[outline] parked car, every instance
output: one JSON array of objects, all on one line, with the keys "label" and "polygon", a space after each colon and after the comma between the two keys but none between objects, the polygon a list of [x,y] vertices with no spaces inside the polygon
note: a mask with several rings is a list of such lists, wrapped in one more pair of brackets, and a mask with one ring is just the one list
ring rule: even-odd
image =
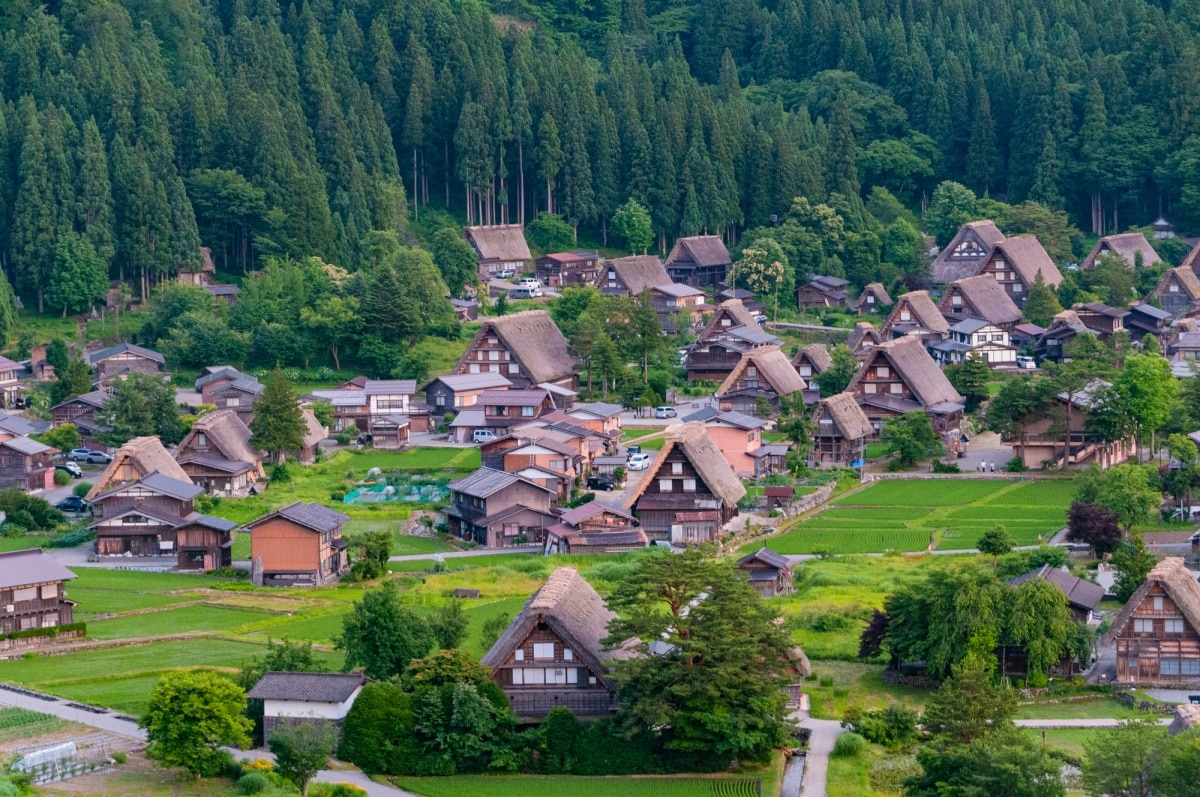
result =
[{"label": "parked car", "polygon": [[765,324],[768,320],[768,316],[762,313],[758,313],[753,316],[755,321],[760,324]]},{"label": "parked car", "polygon": [[478,443],[490,442],[497,439],[496,433],[489,429],[476,429],[473,433],[473,442]]},{"label": "parked car", "polygon": [[644,453],[631,455],[628,460],[627,469],[631,471],[638,471],[648,469],[651,459],[651,455]]},{"label": "parked car", "polygon": [[1017,366],[1022,369],[1036,369],[1036,362],[1033,357],[1025,356],[1019,356],[1016,358]]},{"label": "parked car", "polygon": [[87,458],[94,452],[90,449],[86,448],[77,448],[71,450],[67,455],[68,459],[76,462],[87,461]]},{"label": "parked car", "polygon": [[598,476],[590,476],[587,481],[587,488],[590,490],[597,490],[610,491],[615,489],[616,485],[614,481],[608,477]]},{"label": "parked car", "polygon": [[67,513],[80,514],[92,511],[92,505],[81,497],[72,495],[55,504],[55,507],[61,511]]},{"label": "parked car", "polygon": [[519,285],[509,289],[509,298],[518,300],[523,299],[529,299],[541,297],[543,294],[539,286],[529,286]]},{"label": "parked car", "polygon": [[500,279],[507,279],[512,278],[515,274],[514,270],[508,269],[504,269],[493,273],[493,277]]},{"label": "parked car", "polygon": [[518,286],[541,289],[542,285],[541,281],[535,277],[522,277],[517,282]]},{"label": "parked car", "polygon": [[677,412],[673,407],[661,406],[654,409],[654,417],[658,419],[668,419],[677,417]]},{"label": "parked car", "polygon": [[87,464],[97,464],[106,465],[112,462],[112,456],[103,452],[95,451],[90,451],[86,459]]},{"label": "parked car", "polygon": [[68,461],[68,462],[56,465],[56,470],[61,470],[66,472],[74,478],[78,478],[82,477],[83,473],[80,467],[74,461]]},{"label": "parked car", "polygon": [[641,445],[631,445],[626,448],[626,455],[632,455],[642,453]]}]

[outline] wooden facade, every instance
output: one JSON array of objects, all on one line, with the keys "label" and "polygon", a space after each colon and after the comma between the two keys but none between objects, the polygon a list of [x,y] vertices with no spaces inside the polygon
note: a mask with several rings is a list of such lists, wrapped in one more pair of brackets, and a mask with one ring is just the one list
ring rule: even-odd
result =
[{"label": "wooden facade", "polygon": [[745,556],[738,560],[737,566],[746,576],[751,586],[763,597],[773,597],[792,594],[794,590],[793,573],[786,558],[764,547],[756,552]]},{"label": "wooden facade", "polygon": [[681,544],[698,544],[714,541],[719,535],[719,528],[737,513],[737,507],[724,504],[710,489],[683,448],[676,446],[643,477],[647,485],[636,507],[644,531],[650,540],[666,540]]},{"label": "wooden facade", "polygon": [[1200,686],[1200,587],[1185,566],[1182,559],[1168,558],[1158,563],[1115,619],[1104,641],[1115,644],[1117,664],[1116,680],[1120,683]]},{"label": "wooden facade", "polygon": [[[0,553],[0,603],[5,609],[0,615],[0,634],[9,634],[41,628],[59,627],[73,623],[73,602],[66,599],[66,582],[77,576],[38,548]],[[54,644],[57,640],[52,636],[30,637],[30,646]]]},{"label": "wooden facade", "polygon": [[486,547],[510,547],[525,544],[539,544],[545,541],[545,530],[556,522],[550,510],[556,503],[557,491],[509,473],[482,468],[473,474],[450,483],[450,504],[446,510],[449,533]]},{"label": "wooden facade", "polygon": [[535,261],[536,277],[549,287],[561,287],[584,284],[593,284],[598,276],[602,261],[598,254],[589,252],[575,252],[571,253],[553,253],[542,256]]},{"label": "wooden facade", "polygon": [[317,586],[337,580],[349,567],[346,545],[342,538],[342,527],[349,517],[316,504],[303,504],[298,502],[247,524],[251,534],[251,557],[261,563],[261,584],[271,586]]},{"label": "wooden facade", "polygon": [[202,520],[192,520],[177,528],[175,532],[178,555],[178,569],[183,570],[202,570],[206,572],[232,566],[232,547],[234,540],[234,523],[206,517]]}]

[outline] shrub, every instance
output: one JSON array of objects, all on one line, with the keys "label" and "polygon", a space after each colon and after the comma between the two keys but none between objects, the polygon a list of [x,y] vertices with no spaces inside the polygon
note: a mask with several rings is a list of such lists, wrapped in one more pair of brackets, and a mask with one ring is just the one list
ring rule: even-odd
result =
[{"label": "shrub", "polygon": [[46,543],[46,547],[57,548],[64,548],[75,547],[95,538],[95,531],[85,527],[81,527],[58,534]]},{"label": "shrub", "polygon": [[333,491],[330,495],[330,499],[335,502],[343,502],[345,498],[346,494],[344,491],[339,490]]},{"label": "shrub", "polygon": [[72,494],[77,497],[85,497],[92,488],[94,484],[87,482],[79,482],[73,487]]},{"label": "shrub", "polygon": [[118,751],[112,754],[112,759],[116,764],[121,765],[127,763],[128,757],[126,752],[122,751]]},{"label": "shrub", "polygon": [[837,739],[833,748],[832,755],[838,757],[855,757],[861,755],[866,748],[867,742],[861,735],[853,732],[847,732],[840,735]]},{"label": "shrub", "polygon": [[348,432],[342,432],[335,436],[336,441],[339,445],[344,446],[349,445],[353,438]]},{"label": "shrub", "polygon": [[870,742],[895,749],[906,747],[916,742],[918,717],[916,712],[900,704],[891,704],[882,710],[864,713],[854,708],[847,710],[843,723]]},{"label": "shrub", "polygon": [[869,785],[872,790],[889,794],[900,794],[903,790],[903,784],[906,779],[920,775],[922,770],[914,756],[882,757],[873,763],[869,771]]},{"label": "shrub", "polygon": [[236,785],[238,794],[245,795],[261,794],[271,788],[271,783],[269,778],[265,775],[259,772],[252,772],[239,778]]},{"label": "shrub", "polygon": [[952,462],[948,463],[937,460],[934,460],[932,464],[932,472],[936,474],[949,474],[960,473],[961,471],[957,463]]},{"label": "shrub", "polygon": [[1025,472],[1029,469],[1024,465],[1023,460],[1019,457],[1013,457],[1004,465],[1004,470],[1011,473],[1018,473]]},{"label": "shrub", "polygon": [[277,463],[271,472],[270,481],[284,483],[292,481],[292,475],[286,463]]},{"label": "shrub", "polygon": [[63,470],[55,470],[53,479],[56,486],[65,486],[69,484],[71,480],[70,474]]},{"label": "shrub", "polygon": [[833,678],[830,676],[820,676],[819,683],[822,688],[831,688],[833,685]]},{"label": "shrub", "polygon": [[367,792],[363,789],[355,785],[347,783],[338,783],[334,784],[326,783],[312,783],[308,790],[308,797],[367,797]]}]

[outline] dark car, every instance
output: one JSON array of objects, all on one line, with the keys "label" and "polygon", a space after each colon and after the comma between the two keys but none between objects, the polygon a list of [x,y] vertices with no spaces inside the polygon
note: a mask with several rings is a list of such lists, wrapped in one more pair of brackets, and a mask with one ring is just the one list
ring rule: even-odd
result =
[{"label": "dark car", "polygon": [[67,462],[55,465],[55,469],[64,471],[74,478],[78,478],[82,477],[83,473],[79,465],[71,461],[67,461]]},{"label": "dark car", "polygon": [[615,482],[610,478],[599,476],[590,476],[587,481],[587,488],[590,490],[600,490],[609,491],[613,490],[616,486]]},{"label": "dark car", "polygon": [[70,496],[54,505],[62,512],[80,514],[89,512],[93,509],[89,502],[78,496]]}]

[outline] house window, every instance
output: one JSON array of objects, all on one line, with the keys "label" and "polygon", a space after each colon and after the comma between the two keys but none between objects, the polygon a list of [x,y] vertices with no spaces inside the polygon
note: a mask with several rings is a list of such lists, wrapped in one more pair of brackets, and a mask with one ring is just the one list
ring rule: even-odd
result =
[{"label": "house window", "polygon": [[870,304],[874,304],[875,302],[875,297],[872,295],[868,295],[866,298],[866,303]]},{"label": "house window", "polygon": [[890,383],[890,393],[896,395],[901,394],[902,390],[902,385],[899,383]]},{"label": "house window", "polygon": [[508,371],[511,374],[516,374],[520,373],[519,365],[515,363],[510,363]]},{"label": "house window", "polygon": [[1153,611],[1163,611],[1163,597],[1157,596],[1153,598]]},{"label": "house window", "polygon": [[1160,659],[1160,675],[1180,675],[1180,659]]},{"label": "house window", "polygon": [[57,584],[51,584],[49,585],[45,585],[41,587],[41,595],[42,599],[53,599],[58,597],[59,593]]},{"label": "house window", "polygon": [[551,469],[556,470],[565,470],[565,460],[551,460],[550,465]]},{"label": "house window", "polygon": [[907,310],[902,310],[900,313],[900,320],[906,322],[911,320],[911,313]]},{"label": "house window", "polygon": [[1003,342],[1004,337],[1003,333],[1000,333],[991,335],[991,340],[994,342]]},{"label": "house window", "polygon": [[1021,293],[1023,292],[1023,285],[1019,282],[1014,282],[1012,285],[1012,290],[1014,294]]},{"label": "house window", "polygon": [[567,683],[567,668],[554,668],[545,670],[547,684],[563,684]]},{"label": "house window", "polygon": [[550,643],[534,643],[533,655],[535,660],[554,660],[554,643]]},{"label": "house window", "polygon": [[683,472],[683,463],[679,462],[672,462],[672,474],[677,475],[681,475]]},{"label": "house window", "polygon": [[197,445],[201,447],[206,447],[206,437],[205,433],[201,432],[197,434]]},{"label": "house window", "polygon": [[564,648],[563,657],[565,661],[573,661],[573,650],[569,648]]},{"label": "house window", "polygon": [[[523,685],[545,685],[545,670],[540,668],[522,668],[519,670],[514,670],[514,684]],[[517,673],[521,673],[519,682]]]},{"label": "house window", "polygon": [[673,491],[673,479],[659,479],[659,490],[664,493],[668,493]]},{"label": "house window", "polygon": [[1181,675],[1200,675],[1200,659],[1183,659],[1181,662]]},{"label": "house window", "polygon": [[[435,405],[439,408],[443,408],[445,405],[445,398],[444,394],[438,394],[435,398]],[[456,396],[455,398],[457,407],[458,396]]]},{"label": "house window", "polygon": [[683,492],[690,492],[694,493],[696,490],[696,479],[683,479]]},{"label": "house window", "polygon": [[567,668],[567,684],[578,684],[578,672],[580,671],[576,668]]},{"label": "house window", "polygon": [[864,384],[864,394],[876,394],[876,385],[872,383],[868,383]]},{"label": "house window", "polygon": [[799,368],[799,374],[803,377],[811,377],[812,373],[812,369],[811,366],[804,365]]},{"label": "house window", "polygon": [[13,602],[17,603],[34,600],[38,599],[38,591],[37,587],[29,587],[31,588],[15,589],[13,595]]},{"label": "house window", "polygon": [[1003,281],[1005,275],[1003,271],[999,270],[994,272],[995,279],[998,281]]},{"label": "house window", "polygon": [[1154,623],[1153,619],[1134,618],[1134,633],[1152,633],[1154,630]]},{"label": "house window", "polygon": [[962,299],[961,295],[956,294],[952,296],[952,305],[955,307],[962,307]]},{"label": "house window", "polygon": [[517,649],[514,653],[514,657],[516,661],[524,661],[524,649]]},{"label": "house window", "polygon": [[479,365],[472,362],[469,366],[469,374],[476,374],[480,373]]},{"label": "house window", "polygon": [[236,407],[240,406],[240,397],[235,396],[226,398],[225,403],[225,407]]},{"label": "house window", "polygon": [[890,372],[888,366],[880,366],[876,368],[876,374],[877,378],[885,379],[889,377]]},{"label": "house window", "polygon": [[531,406],[525,406],[521,407],[521,417],[533,417],[535,408]]},{"label": "house window", "polygon": [[43,615],[42,622],[42,628],[55,627],[58,625],[58,615],[56,611]]},{"label": "house window", "polygon": [[1174,618],[1164,620],[1164,633],[1182,634],[1184,630],[1184,623],[1182,618]]},{"label": "house window", "polygon": [[490,351],[486,353],[488,355],[487,359],[490,361],[497,361],[500,359],[498,351]]},{"label": "house window", "polygon": [[1174,284],[1170,284],[1168,290],[1172,293],[1177,293],[1178,291],[1178,285]]},{"label": "house window", "polygon": [[1137,669],[1139,665],[1138,664],[1138,659],[1136,658],[1127,659],[1126,668],[1133,669]]}]

